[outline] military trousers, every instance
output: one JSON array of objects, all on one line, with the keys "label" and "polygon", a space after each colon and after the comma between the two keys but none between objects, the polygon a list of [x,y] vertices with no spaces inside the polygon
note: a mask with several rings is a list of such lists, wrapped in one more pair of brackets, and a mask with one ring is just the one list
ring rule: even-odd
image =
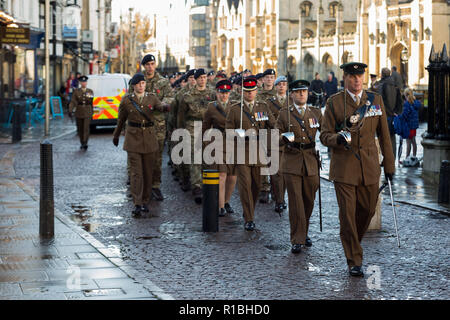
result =
[{"label": "military trousers", "polygon": [[257,166],[236,165],[236,171],[238,188],[241,202],[243,210],[243,215],[245,222],[254,221],[254,212],[258,197],[261,187],[261,183],[262,177],[260,172],[261,168]]},{"label": "military trousers", "polygon": [[155,162],[157,156],[157,152],[147,153],[143,154],[143,153],[128,152],[128,158],[130,166],[130,189],[133,199],[135,205],[143,205],[147,204],[150,200],[152,188],[152,178]]},{"label": "military trousers", "polygon": [[347,260],[348,267],[358,266],[362,266],[363,254],[363,250],[361,246],[361,241],[370,224],[371,220],[375,213],[378,196],[378,191],[379,185],[375,184],[367,186],[361,185],[357,186],[338,182],[334,182],[335,189],[337,200],[339,207],[340,235],[341,240]]},{"label": "military trousers", "polygon": [[76,121],[77,131],[80,141],[81,145],[87,145],[89,137],[90,129],[91,118],[89,117],[87,118],[76,118]]},{"label": "military trousers", "polygon": [[319,175],[309,176],[303,176],[285,173],[283,176],[287,188],[289,208],[290,234],[290,239],[292,244],[305,244],[305,241],[308,234],[309,226],[309,222],[314,206],[315,196],[319,186]]},{"label": "military trousers", "polygon": [[[272,186],[272,190],[273,196],[277,204],[282,203],[284,202],[284,198],[286,191],[286,185],[284,180],[284,176],[281,171],[282,170],[278,170],[276,174],[271,176],[270,179]],[[281,159],[282,153],[281,151],[278,158]]]},{"label": "military trousers", "polygon": [[157,134],[157,139],[159,147],[156,157],[153,172],[152,188],[160,188],[161,183],[162,169],[162,161],[165,141],[166,135],[166,126],[164,118],[157,120],[155,126],[155,130]]}]

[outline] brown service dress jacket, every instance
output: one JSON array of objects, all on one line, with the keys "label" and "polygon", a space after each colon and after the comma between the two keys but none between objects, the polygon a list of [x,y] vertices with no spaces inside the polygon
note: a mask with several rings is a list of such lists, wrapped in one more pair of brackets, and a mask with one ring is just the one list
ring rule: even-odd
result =
[{"label": "brown service dress jacket", "polygon": [[[270,142],[270,129],[274,129],[276,121],[269,108],[265,102],[255,100],[254,103],[252,112],[250,112],[249,108],[244,104],[242,116],[242,129],[246,130],[251,129],[255,129],[255,136],[246,137],[245,146],[245,165],[263,166],[260,161],[261,160],[258,152],[256,164],[250,164],[249,149],[250,141],[247,139],[259,139],[259,130],[263,129],[267,129],[267,137]],[[231,105],[227,117],[225,127],[227,129],[240,129],[241,111],[241,106],[240,102]],[[259,120],[257,114],[267,116],[268,120]],[[267,141],[268,150],[270,153],[270,145]],[[252,120],[244,113],[246,112],[251,116]],[[259,143],[257,140],[258,149],[259,151]],[[235,155],[235,159],[237,159],[237,155]],[[230,137],[226,136],[228,140]],[[238,146],[237,142],[234,143]]]},{"label": "brown service dress jacket", "polygon": [[[285,147],[281,157],[281,162],[280,169],[282,173],[292,174],[302,176],[314,176],[319,174],[319,170],[315,147],[302,150],[295,148],[287,148]],[[296,143],[309,144],[315,141],[317,130],[320,130],[320,124],[322,121],[322,115],[320,109],[311,107],[307,107],[302,117],[294,106],[290,106],[290,128],[294,135]],[[279,129],[280,139],[280,144],[285,146],[285,143],[281,136],[281,134],[289,131],[289,120],[287,112],[287,108],[283,108],[280,112],[277,122],[277,128]],[[302,121],[306,130],[302,128],[302,127],[295,117]]]},{"label": "brown service dress jacket", "polygon": [[[121,132],[127,120],[128,122],[141,123],[149,123],[136,109],[130,100],[135,101],[138,106],[147,116],[153,123],[156,123],[154,112],[164,110],[163,106],[160,100],[153,94],[145,92],[144,97],[141,103],[134,93],[125,96],[120,103],[117,126],[114,132],[114,138],[119,138]],[[159,150],[159,148],[154,125],[149,127],[141,128],[128,125],[126,126],[125,139],[123,149],[128,152],[138,153],[142,153],[142,154],[155,152]]]},{"label": "brown service dress jacket", "polygon": [[79,88],[74,90],[69,106],[69,113],[72,113],[75,108],[75,118],[88,118],[92,117],[93,113],[93,102],[94,94],[93,90],[87,88],[84,92],[82,88]]},{"label": "brown service dress jacket", "polygon": [[[327,101],[320,137],[321,142],[326,146],[331,147],[330,180],[351,185],[371,185],[379,183],[381,171],[378,152],[374,137],[378,136],[380,147],[383,157],[384,172],[393,174],[395,171],[395,164],[387,121],[387,117],[382,98],[379,94],[373,93],[375,96],[372,106],[379,107],[381,111],[381,115],[365,115],[362,127],[355,132],[351,134],[351,148],[360,156],[361,161],[349,150],[345,149],[343,145],[338,145],[337,141],[336,122],[343,123],[344,119],[344,93],[346,96],[346,101],[347,105],[346,110],[347,119],[360,107],[368,102],[368,96],[364,89],[361,99],[360,105],[358,107],[348,92],[342,91],[330,97]],[[331,103],[334,110],[336,120],[330,108]]]}]

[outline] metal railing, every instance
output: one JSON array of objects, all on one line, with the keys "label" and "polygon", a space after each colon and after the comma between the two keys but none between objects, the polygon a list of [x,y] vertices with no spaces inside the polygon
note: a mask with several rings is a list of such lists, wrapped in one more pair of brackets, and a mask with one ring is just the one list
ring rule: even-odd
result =
[{"label": "metal railing", "polygon": [[428,97],[428,128],[423,138],[441,140],[450,140],[450,62],[445,43],[441,52],[435,52],[433,45],[432,47],[429,59],[430,63],[426,69],[428,70],[429,74]]}]

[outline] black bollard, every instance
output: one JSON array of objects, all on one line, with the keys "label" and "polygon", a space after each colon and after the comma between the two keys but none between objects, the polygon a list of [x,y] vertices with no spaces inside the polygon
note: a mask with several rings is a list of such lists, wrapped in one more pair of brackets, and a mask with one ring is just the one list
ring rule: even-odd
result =
[{"label": "black bollard", "polygon": [[218,232],[219,230],[219,172],[216,170],[203,170],[203,232]]},{"label": "black bollard", "polygon": [[40,214],[39,233],[42,238],[54,238],[54,195],[53,174],[52,145],[49,140],[44,140],[40,146],[40,157],[41,162],[40,173]]},{"label": "black bollard", "polygon": [[439,180],[438,201],[438,203],[449,203],[449,197],[450,189],[449,185],[450,177],[450,161],[448,160],[442,160],[441,164]]},{"label": "black bollard", "polygon": [[22,137],[21,118],[21,105],[18,103],[14,103],[13,106],[12,130],[12,143],[16,143],[21,141]]}]

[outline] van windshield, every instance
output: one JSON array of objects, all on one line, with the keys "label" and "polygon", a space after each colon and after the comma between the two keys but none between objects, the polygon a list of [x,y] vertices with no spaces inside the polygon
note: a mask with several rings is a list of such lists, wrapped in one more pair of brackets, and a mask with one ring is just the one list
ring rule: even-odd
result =
[{"label": "van windshield", "polygon": [[87,87],[93,90],[94,96],[99,97],[108,97],[115,96],[119,95],[122,91],[127,89],[125,79],[121,78],[92,78],[88,80]]}]

